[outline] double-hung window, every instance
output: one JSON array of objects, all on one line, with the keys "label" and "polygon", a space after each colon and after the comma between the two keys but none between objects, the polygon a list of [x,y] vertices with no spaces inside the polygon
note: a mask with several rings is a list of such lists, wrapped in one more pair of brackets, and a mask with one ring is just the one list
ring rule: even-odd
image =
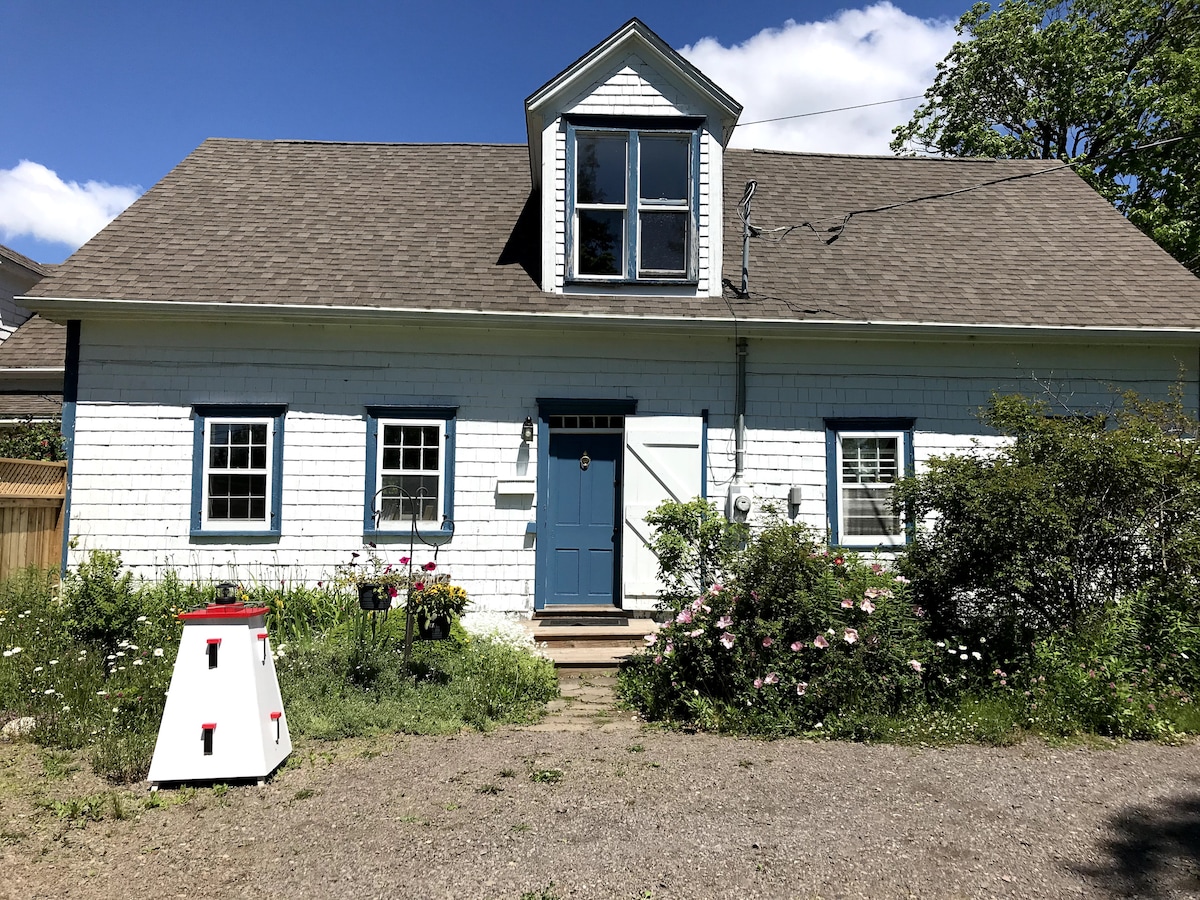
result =
[{"label": "double-hung window", "polygon": [[913,471],[913,420],[884,419],[840,420],[826,420],[827,448],[827,501],[831,543],[850,547],[873,548],[900,545],[907,540],[907,524],[903,515],[892,507],[893,490],[898,481]]},{"label": "double-hung window", "polygon": [[645,121],[638,127],[609,127],[589,118],[589,124],[569,124],[570,218],[570,278],[583,281],[694,281],[696,277],[696,251],[699,131],[687,125]]},{"label": "double-hung window", "polygon": [[423,534],[449,533],[452,528],[455,421],[456,409],[443,407],[368,407],[366,496],[363,528],[369,534],[409,533],[414,527]]},{"label": "double-hung window", "polygon": [[194,408],[194,454],[191,532],[194,536],[209,535],[279,536],[280,531],[283,426],[285,406],[233,406],[199,405]]}]

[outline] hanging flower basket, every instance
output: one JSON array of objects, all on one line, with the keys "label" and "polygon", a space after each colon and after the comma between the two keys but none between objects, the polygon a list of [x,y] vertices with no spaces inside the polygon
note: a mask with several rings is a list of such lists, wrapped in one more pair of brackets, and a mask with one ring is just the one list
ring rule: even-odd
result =
[{"label": "hanging flower basket", "polygon": [[389,589],[382,585],[375,583],[364,583],[358,585],[358,594],[360,608],[365,611],[383,611],[390,609],[391,601]]},{"label": "hanging flower basket", "polygon": [[424,640],[448,640],[450,636],[450,616],[438,616],[430,620],[421,620],[419,624],[419,637]]}]

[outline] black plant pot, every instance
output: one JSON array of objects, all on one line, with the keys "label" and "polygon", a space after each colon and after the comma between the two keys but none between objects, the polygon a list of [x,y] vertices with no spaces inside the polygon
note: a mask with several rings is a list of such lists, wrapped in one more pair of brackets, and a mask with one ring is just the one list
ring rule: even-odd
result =
[{"label": "black plant pot", "polygon": [[419,637],[424,640],[448,640],[450,636],[450,618],[446,616],[438,616],[429,621],[423,618],[418,622],[419,632]]},{"label": "black plant pot", "polygon": [[390,597],[386,588],[379,584],[369,583],[359,585],[358,589],[360,609],[367,611],[382,611],[390,608]]}]

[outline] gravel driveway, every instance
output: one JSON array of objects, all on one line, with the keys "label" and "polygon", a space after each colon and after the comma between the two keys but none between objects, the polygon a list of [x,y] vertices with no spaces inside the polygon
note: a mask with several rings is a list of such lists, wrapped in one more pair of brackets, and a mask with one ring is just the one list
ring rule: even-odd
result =
[{"label": "gravel driveway", "polygon": [[[0,824],[5,824],[0,895],[16,898],[304,897],[633,898],[770,897],[793,898],[1200,897],[1200,748],[1134,744],[1066,750],[1033,743],[1002,749],[964,747],[942,750],[784,740],[772,743],[641,729],[624,714],[610,713],[588,723],[436,738],[392,737],[333,745],[305,744],[268,785],[199,790],[186,804],[141,811],[133,818],[71,825],[33,807],[11,779],[38,754],[33,748],[0,748],[7,786],[0,794]],[[60,799],[89,788],[83,773],[25,789]]]}]

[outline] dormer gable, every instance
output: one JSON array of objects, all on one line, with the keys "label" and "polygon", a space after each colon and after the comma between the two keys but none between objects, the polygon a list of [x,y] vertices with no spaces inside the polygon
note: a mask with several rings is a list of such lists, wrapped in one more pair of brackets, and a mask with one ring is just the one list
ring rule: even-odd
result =
[{"label": "dormer gable", "polygon": [[540,190],[543,243],[542,290],[561,293],[645,293],[687,296],[715,296],[721,293],[722,157],[742,107],[635,17],[526,99],[526,114],[532,182]]}]

